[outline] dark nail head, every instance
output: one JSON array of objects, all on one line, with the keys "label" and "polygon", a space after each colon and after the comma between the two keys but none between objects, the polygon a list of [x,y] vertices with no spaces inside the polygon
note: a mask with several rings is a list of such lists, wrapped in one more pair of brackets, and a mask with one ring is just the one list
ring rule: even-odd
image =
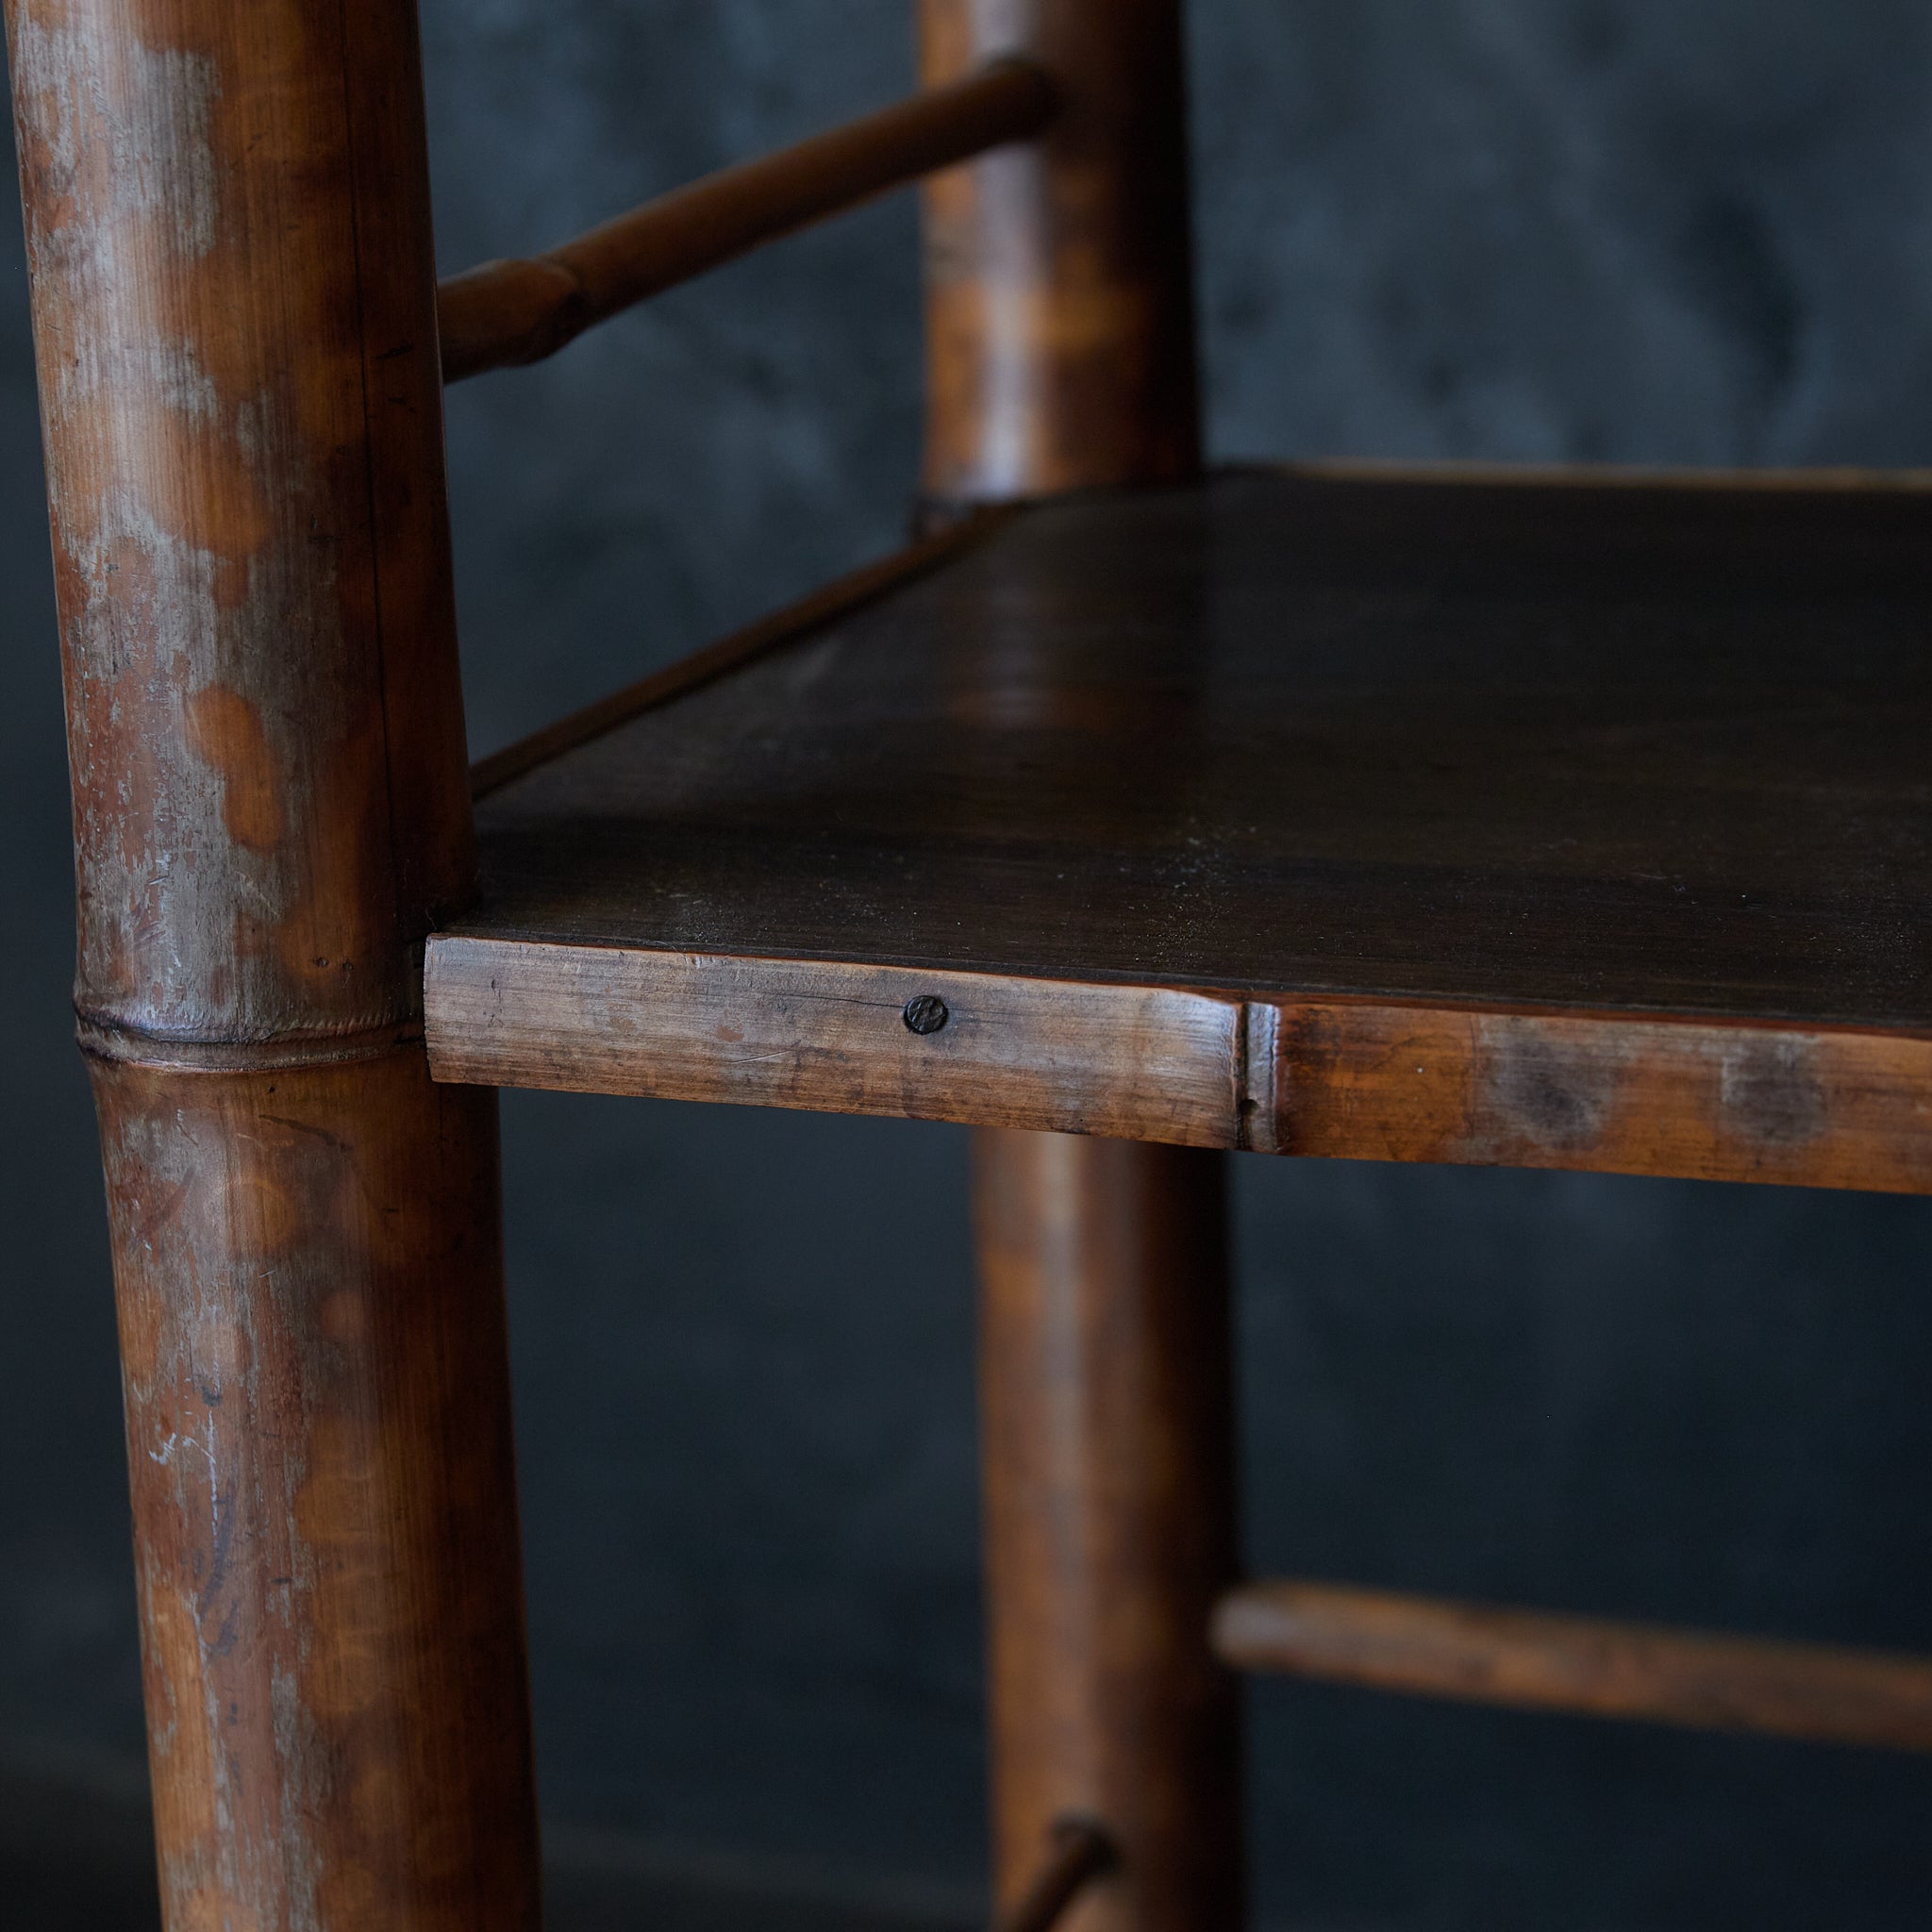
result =
[{"label": "dark nail head", "polygon": [[945,1026],[950,1017],[949,1009],[942,999],[933,994],[917,995],[907,1002],[902,1014],[904,1024],[908,1030],[917,1035],[931,1035]]}]

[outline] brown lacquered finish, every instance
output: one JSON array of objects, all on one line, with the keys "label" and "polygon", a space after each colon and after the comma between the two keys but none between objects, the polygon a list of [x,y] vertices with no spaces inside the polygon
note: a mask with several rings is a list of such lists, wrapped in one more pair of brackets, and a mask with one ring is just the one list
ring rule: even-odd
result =
[{"label": "brown lacquered finish", "polygon": [[1720,1729],[1757,1731],[1821,1741],[1918,1752],[1932,1750],[1932,1658],[1674,1630],[1604,1620],[1465,1604],[1319,1583],[1267,1581],[1234,1591],[1218,1608],[1213,1624],[1217,1650],[1233,1666],[1458,1700]]},{"label": "brown lacquered finish", "polygon": [[456,1932],[538,1924],[518,1545],[498,1253],[494,1094],[432,1086],[416,1052],[360,1062],[228,1074],[97,1062],[96,1075],[114,1242],[158,1844],[169,1932],[224,1932],[230,1926]]},{"label": "brown lacquered finish", "polygon": [[1770,1024],[1719,1024],[1605,1012],[1516,1011],[1362,1002],[1291,1001],[1247,1005],[1248,1145],[1291,1155],[1519,1166],[1914,1193],[1932,1192],[1932,1027],[1874,1029]]},{"label": "brown lacquered finish", "polygon": [[[1932,1035],[1391,1003],[1237,997],[1172,986],[1102,983],[450,934],[432,941],[428,964],[428,1048],[439,1079],[918,1118],[1305,1156],[1520,1166],[1904,1192],[1932,1192]],[[948,1020],[929,1035],[904,1025],[908,1002],[939,998]]]},{"label": "brown lacquered finish", "polygon": [[439,294],[442,364],[447,381],[550,356],[596,323],[771,241],[958,161],[1036,133],[1055,113],[1056,89],[1039,66],[1010,58],[775,154],[730,168],[633,210],[535,258],[490,262],[442,283]]},{"label": "brown lacquered finish", "polygon": [[1199,463],[1179,0],[920,0],[923,71],[929,86],[949,83],[987,59],[1019,52],[1040,62],[1059,87],[1062,106],[1042,139],[937,177],[925,189],[928,406],[924,492],[936,506],[1191,476]]},{"label": "brown lacquered finish", "polygon": [[1204,1633],[1234,1567],[1224,1169],[1218,1157],[1119,1141],[985,1131],[974,1138],[976,1223],[982,1278],[981,1387],[997,1867],[1003,1905],[1014,1905],[1037,1872],[1042,1836],[1066,1812],[1097,1820],[1120,1850],[1120,1865],[1092,1882],[1064,1923],[1081,1932],[1225,1932],[1239,1922],[1241,1895],[1236,1701],[1232,1680],[1208,1651]]},{"label": "brown lacquered finish", "polygon": [[[447,935],[432,941],[427,968],[427,1040],[436,1077],[489,1084],[790,1107],[1116,1136],[1205,1147],[1234,1147],[1241,1122],[1240,1003],[1186,991],[903,969]],[[947,1017],[934,1031],[915,1031],[905,1023],[911,1002],[937,1000]]]},{"label": "brown lacquered finish", "polygon": [[474,865],[450,592],[419,62],[408,0],[317,8],[287,0],[13,0],[9,26],[68,697],[80,913],[78,1003],[95,1070],[115,1243],[161,1884],[169,1931],[526,1932],[537,1924],[535,1840],[497,1220],[493,1101],[433,1089],[420,1045],[420,940],[468,891]]},{"label": "brown lacquered finish", "polygon": [[85,1016],[166,1039],[249,1041],[370,1033],[410,1019],[417,1006],[409,948],[466,891],[473,868],[451,599],[413,13],[401,0],[367,0],[339,20],[285,0],[238,9],[205,0],[12,0],[10,40],[69,703],[81,922],[78,1002]]},{"label": "brown lacquered finish", "polygon": [[[1302,1154],[1533,1165],[1916,1191],[1932,1187],[1932,824],[1924,794],[1932,691],[1922,613],[1932,604],[1932,490],[1785,482],[1780,488],[1257,475],[1025,510],[878,600],[518,778],[484,805],[485,898],[431,953],[430,1023],[439,1069],[462,1077],[832,1106]],[[914,1038],[893,1017],[929,981],[958,1016],[943,1032]]]}]

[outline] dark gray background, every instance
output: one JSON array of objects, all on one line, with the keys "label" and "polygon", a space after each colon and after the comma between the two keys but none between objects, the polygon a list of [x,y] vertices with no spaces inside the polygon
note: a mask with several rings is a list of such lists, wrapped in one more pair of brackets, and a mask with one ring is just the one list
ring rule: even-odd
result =
[{"label": "dark gray background", "polygon": [[[542,1788],[563,1892],[662,1925],[728,1897],[768,1924],[970,1917],[983,1881],[975,1507],[962,1135],[939,1127],[532,1096],[506,1099],[513,1318]],[[1932,462],[1932,13],[1890,0],[1201,0],[1192,20],[1203,296],[1215,450],[1693,462]],[[1932,1649],[1931,1203],[1591,1178],[1241,1160],[1237,1168],[1251,1553],[1257,1566],[1764,1631]],[[473,742],[483,751],[897,541],[916,465],[915,216],[903,198],[676,293],[537,369],[454,391],[449,420]],[[1258,1905],[1270,1923],[1337,1927],[1901,1927],[1927,1923],[1932,1774],[1915,1762],[1265,1687],[1253,1701]],[[0,308],[0,828],[12,1043],[0,1122],[7,1390],[0,1423],[0,1891],[56,1840],[139,1897],[140,1723],[108,1273],[89,1108],[64,1011],[71,938],[59,709],[23,280],[9,212]],[[907,0],[427,0],[425,24],[444,265],[541,244],[664,186],[895,94],[910,80]]]}]

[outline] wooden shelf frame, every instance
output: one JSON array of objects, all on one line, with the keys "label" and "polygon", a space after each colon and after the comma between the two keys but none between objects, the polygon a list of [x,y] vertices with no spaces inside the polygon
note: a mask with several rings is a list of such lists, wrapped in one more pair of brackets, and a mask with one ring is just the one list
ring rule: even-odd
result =
[{"label": "wooden shelf frame", "polygon": [[[1913,1192],[1932,1190],[1932,797],[1914,744],[1932,741],[1932,666],[1917,610],[1932,607],[1932,494],[1922,479],[1505,476],[1345,467],[1234,475],[1183,490],[1103,494],[989,516],[873,570],[486,763],[483,902],[428,945],[428,1047],[438,1078],[919,1117],[1291,1155],[1512,1165]],[[902,1015],[919,998],[943,1006],[945,1024],[915,1033]],[[1738,572],[1757,583],[1735,608],[1710,587]]]}]

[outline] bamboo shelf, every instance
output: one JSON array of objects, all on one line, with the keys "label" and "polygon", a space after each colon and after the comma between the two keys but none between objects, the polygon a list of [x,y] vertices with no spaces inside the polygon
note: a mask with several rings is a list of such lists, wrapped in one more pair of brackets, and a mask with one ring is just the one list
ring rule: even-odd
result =
[{"label": "bamboo shelf", "polygon": [[1197,487],[1095,493],[975,522],[492,761],[480,771],[481,901],[429,947],[426,1024],[438,1077],[908,1115],[1306,1154],[1541,1165],[1926,1191],[1932,1175],[1932,488],[1831,475],[1749,482],[1284,470],[1221,475]]}]

